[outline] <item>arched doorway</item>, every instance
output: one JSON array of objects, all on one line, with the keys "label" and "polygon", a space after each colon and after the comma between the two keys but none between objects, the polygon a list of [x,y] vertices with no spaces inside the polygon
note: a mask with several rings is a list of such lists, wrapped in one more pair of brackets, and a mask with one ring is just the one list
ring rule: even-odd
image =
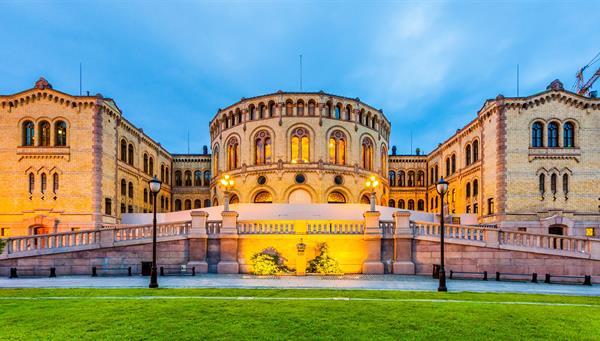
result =
[{"label": "arched doorway", "polygon": [[310,204],[312,201],[310,194],[305,190],[303,189],[296,189],[290,193],[288,200],[289,203],[294,204]]},{"label": "arched doorway", "polygon": [[235,194],[231,194],[231,196],[229,200],[229,204],[239,204],[239,197]]},{"label": "arched doorway", "polygon": [[361,205],[362,204],[370,204],[370,199],[368,195],[367,194],[363,194],[360,200]]}]

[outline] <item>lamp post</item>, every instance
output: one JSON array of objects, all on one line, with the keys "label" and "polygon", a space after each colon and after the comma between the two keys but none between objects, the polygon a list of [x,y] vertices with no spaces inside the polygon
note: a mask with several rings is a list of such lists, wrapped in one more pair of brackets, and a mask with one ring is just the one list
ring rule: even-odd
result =
[{"label": "lamp post", "polygon": [[379,182],[376,177],[372,175],[366,182],[365,184],[367,188],[371,190],[370,197],[370,211],[375,211],[375,191],[377,187],[379,184]]},{"label": "lamp post", "polygon": [[439,181],[436,186],[437,191],[441,198],[440,223],[440,258],[441,258],[439,274],[439,281],[438,292],[447,292],[445,271],[444,264],[444,236],[445,232],[444,221],[444,196],[448,190],[448,183],[441,177]]},{"label": "lamp post", "polygon": [[156,199],[161,187],[161,182],[155,175],[149,182],[149,187],[151,192],[153,196],[153,247],[151,275],[150,283],[148,288],[158,288],[157,275],[157,263],[156,258],[157,238],[157,230],[156,207]]},{"label": "lamp post", "polygon": [[229,211],[229,190],[234,184],[235,183],[231,176],[227,174],[224,174],[220,181],[221,185],[225,188],[224,193],[224,211]]}]

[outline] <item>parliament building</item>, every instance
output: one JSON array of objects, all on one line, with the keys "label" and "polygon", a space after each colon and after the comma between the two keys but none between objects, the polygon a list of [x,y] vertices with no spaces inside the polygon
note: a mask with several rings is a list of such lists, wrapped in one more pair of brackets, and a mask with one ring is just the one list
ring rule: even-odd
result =
[{"label": "parliament building", "polygon": [[373,175],[380,181],[375,194],[377,204],[415,211],[439,212],[441,204],[435,185],[441,176],[450,183],[444,206],[453,218],[469,216],[478,223],[529,232],[580,236],[600,234],[600,100],[566,91],[558,80],[552,82],[545,91],[526,97],[498,97],[486,100],[470,122],[428,154],[398,155],[390,139],[391,124],[384,112],[360,100],[321,92],[281,92],[246,98],[217,111],[208,127],[211,143],[198,154],[173,154],[124,117],[115,100],[101,96],[74,96],[56,90],[42,77],[33,88],[10,95],[0,95],[0,231],[0,237],[40,234],[95,228],[104,224],[119,224],[123,214],[152,212],[152,201],[147,182],[155,175],[164,183],[157,197],[157,212],[183,211],[224,204],[224,191],[219,181],[225,173],[236,182],[230,190],[230,203],[329,203],[333,204],[368,203],[370,192],[364,184]]}]

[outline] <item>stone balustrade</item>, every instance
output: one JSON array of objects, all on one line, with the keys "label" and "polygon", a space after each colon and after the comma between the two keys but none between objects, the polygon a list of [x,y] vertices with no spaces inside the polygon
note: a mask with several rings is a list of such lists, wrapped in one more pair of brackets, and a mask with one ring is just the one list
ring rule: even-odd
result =
[{"label": "stone balustrade", "polygon": [[379,223],[380,229],[381,227],[382,233],[384,238],[392,238],[394,235],[395,225],[394,221],[386,221],[380,220]]},{"label": "stone balustrade", "polygon": [[207,221],[206,225],[207,233],[210,236],[216,236],[220,234],[220,232],[222,225],[222,221]]},{"label": "stone balustrade", "polygon": [[[139,240],[152,238],[153,229],[153,225],[140,225],[116,228],[114,230],[114,242]],[[157,238],[176,236],[186,236],[190,232],[191,226],[191,221],[182,221],[184,222],[162,223],[157,225]]]},{"label": "stone balustrade", "polygon": [[4,253],[8,255],[19,254],[37,253],[42,250],[57,249],[68,249],[85,246],[97,246],[98,244],[100,234],[98,230],[87,230],[83,231],[77,231],[51,234],[16,237],[6,239],[6,245]]},{"label": "stone balustrade", "polygon": [[292,222],[285,222],[281,223],[275,222],[248,221],[238,221],[237,225],[239,234],[295,234],[295,224]]},{"label": "stone balustrade", "polygon": [[313,222],[308,222],[306,225],[306,233],[309,234],[364,234],[364,223],[361,221],[327,222],[329,221],[315,221]]}]

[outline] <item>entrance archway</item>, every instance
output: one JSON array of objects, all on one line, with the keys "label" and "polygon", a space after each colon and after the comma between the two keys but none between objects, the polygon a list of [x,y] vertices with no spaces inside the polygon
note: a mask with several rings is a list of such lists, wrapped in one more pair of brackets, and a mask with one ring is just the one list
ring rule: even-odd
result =
[{"label": "entrance archway", "polygon": [[310,193],[303,189],[297,189],[293,191],[292,191],[289,196],[288,201],[290,204],[310,204],[312,201]]}]

